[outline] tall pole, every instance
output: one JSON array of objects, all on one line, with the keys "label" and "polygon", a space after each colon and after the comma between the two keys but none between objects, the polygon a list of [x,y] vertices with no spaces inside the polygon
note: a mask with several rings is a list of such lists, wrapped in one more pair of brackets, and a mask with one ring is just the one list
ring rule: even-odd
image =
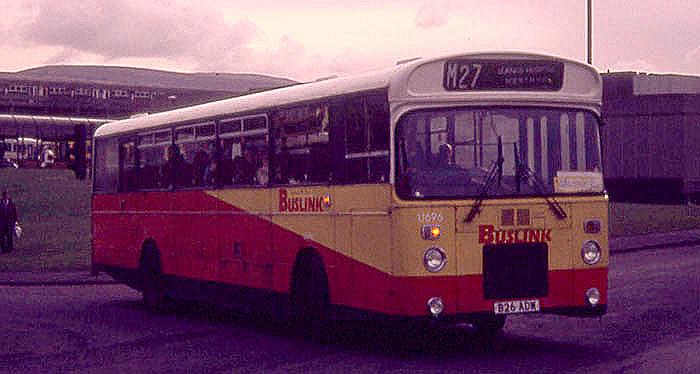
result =
[{"label": "tall pole", "polygon": [[592,0],[587,0],[587,63],[592,65]]}]

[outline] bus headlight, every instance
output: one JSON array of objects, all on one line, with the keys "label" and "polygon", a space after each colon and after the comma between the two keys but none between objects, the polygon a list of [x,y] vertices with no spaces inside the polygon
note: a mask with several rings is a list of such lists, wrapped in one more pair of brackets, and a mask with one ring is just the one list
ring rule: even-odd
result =
[{"label": "bus headlight", "polygon": [[582,259],[585,263],[589,265],[593,265],[599,262],[601,258],[601,250],[600,246],[596,241],[592,240],[587,240],[589,241],[584,242],[581,250],[581,255]]},{"label": "bus headlight", "polygon": [[586,301],[592,306],[596,306],[600,302],[601,296],[600,291],[596,288],[591,288],[586,291],[585,295],[586,297]]},{"label": "bus headlight", "polygon": [[443,269],[446,263],[446,255],[442,249],[437,247],[431,247],[426,250],[424,254],[424,265],[426,269],[430,272],[438,272]]}]

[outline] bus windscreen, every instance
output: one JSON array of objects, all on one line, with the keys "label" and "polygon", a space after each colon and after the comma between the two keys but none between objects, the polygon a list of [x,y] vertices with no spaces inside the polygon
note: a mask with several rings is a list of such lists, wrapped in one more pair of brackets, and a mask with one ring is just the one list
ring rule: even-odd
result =
[{"label": "bus windscreen", "polygon": [[[397,128],[397,186],[400,197],[412,199],[437,198],[467,198],[481,195],[492,196],[520,196],[579,192],[602,193],[602,173],[597,119],[592,113],[580,110],[539,108],[493,108],[430,110],[410,113],[401,119]],[[483,191],[490,172],[497,163],[499,171],[497,183]],[[575,177],[580,189],[559,186],[562,181],[570,181]]]}]

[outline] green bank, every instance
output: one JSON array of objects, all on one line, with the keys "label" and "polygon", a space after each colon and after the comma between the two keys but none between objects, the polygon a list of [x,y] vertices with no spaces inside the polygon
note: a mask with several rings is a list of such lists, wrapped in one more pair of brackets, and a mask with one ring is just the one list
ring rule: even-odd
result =
[{"label": "green bank", "polygon": [[89,181],[77,180],[71,170],[45,169],[0,169],[0,186],[8,190],[17,206],[20,223],[23,229],[22,238],[15,242],[15,250],[9,254],[0,255],[0,271],[44,271],[89,269],[90,225],[90,200],[91,186]]}]

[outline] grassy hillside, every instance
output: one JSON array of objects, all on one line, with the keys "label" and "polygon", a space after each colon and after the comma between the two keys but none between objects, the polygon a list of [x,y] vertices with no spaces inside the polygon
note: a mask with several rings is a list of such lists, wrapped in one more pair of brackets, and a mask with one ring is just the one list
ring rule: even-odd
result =
[{"label": "grassy hillside", "polygon": [[184,89],[211,90],[239,93],[286,86],[298,83],[289,79],[258,74],[220,73],[184,73],[152,69],[116,66],[92,65],[49,65],[29,69],[14,73],[0,72],[0,78],[19,79],[35,79],[45,81],[87,82],[122,85],[177,88]]},{"label": "grassy hillside", "polygon": [[610,211],[610,220],[611,236],[623,236],[691,229],[696,229],[700,228],[700,206],[694,205],[665,205],[622,203],[612,203]]},{"label": "grassy hillside", "polygon": [[0,188],[7,188],[16,204],[20,223],[24,231],[22,239],[15,242],[15,251],[8,255],[0,255],[0,271],[89,269],[90,228],[90,195],[91,187],[89,182],[76,180],[72,172],[68,170],[14,169],[0,169]]}]

